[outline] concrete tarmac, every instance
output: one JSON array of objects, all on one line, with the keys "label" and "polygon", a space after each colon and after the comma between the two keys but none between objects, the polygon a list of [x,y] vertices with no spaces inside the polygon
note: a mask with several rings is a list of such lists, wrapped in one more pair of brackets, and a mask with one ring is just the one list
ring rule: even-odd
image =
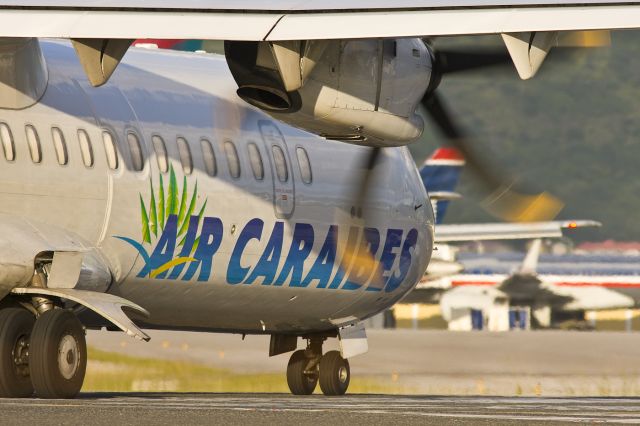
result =
[{"label": "concrete tarmac", "polygon": [[[372,330],[369,334],[370,353],[351,359],[352,374],[376,379],[382,384],[402,385],[406,395],[347,395],[343,397],[326,397],[319,395],[300,397],[282,394],[166,393],[84,393],[74,400],[0,400],[1,424],[90,424],[94,426],[121,424],[292,424],[334,425],[421,424],[511,424],[640,423],[640,333],[539,332],[485,333],[456,333],[436,331]],[[240,373],[285,373],[289,354],[268,358],[268,336],[249,336],[243,341],[239,335],[151,331],[152,342],[137,342],[119,333],[98,331],[88,333],[88,344],[95,348],[140,357],[187,361],[221,368]],[[330,342],[325,350],[335,348],[335,342]]]},{"label": "concrete tarmac", "polygon": [[136,425],[177,424],[267,424],[291,425],[310,424],[316,425],[359,424],[373,425],[382,424],[422,425],[429,424],[568,424],[594,422],[640,424],[640,399],[626,398],[507,398],[485,397],[410,397],[404,396],[358,395],[330,398],[321,396],[299,397],[275,394],[82,394],[77,400],[0,400],[1,424],[59,424],[100,426],[117,424]]},{"label": "concrete tarmac", "polygon": [[[369,330],[369,353],[350,359],[352,377],[366,377],[393,388],[401,388],[405,394],[436,395],[552,396],[593,396],[597,397],[620,396],[640,396],[640,333],[555,331],[508,332],[504,333],[431,331],[423,330]],[[247,336],[244,342],[240,335],[155,331],[149,331],[152,339],[149,343],[138,342],[120,333],[97,331],[88,333],[88,344],[94,348],[148,358],[157,358],[195,362],[240,373],[274,373],[285,374],[289,354],[268,358],[269,336]],[[337,347],[335,339],[330,339],[325,346],[327,350]]]}]

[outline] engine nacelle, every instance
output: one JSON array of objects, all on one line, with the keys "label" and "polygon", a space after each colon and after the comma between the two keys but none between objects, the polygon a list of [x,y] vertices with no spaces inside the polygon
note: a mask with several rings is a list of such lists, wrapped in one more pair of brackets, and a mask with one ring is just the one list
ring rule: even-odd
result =
[{"label": "engine nacelle", "polygon": [[423,120],[416,113],[417,106],[429,86],[432,76],[432,56],[426,45],[419,39],[400,39],[396,40],[334,40],[275,42],[225,42],[225,53],[231,71],[239,87],[237,94],[249,103],[265,111],[274,117],[289,124],[328,138],[373,146],[392,146],[405,145],[421,135],[424,125]]}]

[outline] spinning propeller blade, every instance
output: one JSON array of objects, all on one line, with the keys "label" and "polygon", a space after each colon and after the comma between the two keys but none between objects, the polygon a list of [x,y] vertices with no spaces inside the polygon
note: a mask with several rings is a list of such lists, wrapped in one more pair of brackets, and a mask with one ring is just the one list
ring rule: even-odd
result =
[{"label": "spinning propeller blade", "polygon": [[538,221],[554,219],[563,207],[563,202],[547,192],[535,194],[525,194],[514,187],[514,182],[495,173],[494,169],[485,164],[475,153],[472,148],[473,141],[465,135],[461,127],[457,124],[437,93],[433,93],[422,100],[423,105],[436,125],[447,139],[447,143],[459,150],[465,158],[469,167],[478,177],[480,181],[490,194],[482,202],[483,207],[491,214],[505,220],[512,221]]}]

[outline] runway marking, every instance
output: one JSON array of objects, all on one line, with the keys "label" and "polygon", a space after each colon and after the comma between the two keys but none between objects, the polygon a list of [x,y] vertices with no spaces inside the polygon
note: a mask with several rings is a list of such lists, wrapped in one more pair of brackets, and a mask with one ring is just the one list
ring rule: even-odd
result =
[{"label": "runway marking", "polygon": [[517,421],[640,423],[640,406],[635,399],[559,399],[519,398],[509,399],[478,397],[445,398],[435,397],[407,397],[349,396],[339,400],[317,396],[306,397],[247,395],[230,396],[214,394],[199,397],[149,394],[146,398],[138,394],[130,396],[125,394],[112,397],[84,395],[82,399],[72,401],[16,400],[0,400],[0,407],[43,408],[71,409],[96,407],[123,410],[142,409],[156,411],[160,410],[227,411],[243,412],[324,413],[338,412],[348,414],[391,415],[407,417]]}]

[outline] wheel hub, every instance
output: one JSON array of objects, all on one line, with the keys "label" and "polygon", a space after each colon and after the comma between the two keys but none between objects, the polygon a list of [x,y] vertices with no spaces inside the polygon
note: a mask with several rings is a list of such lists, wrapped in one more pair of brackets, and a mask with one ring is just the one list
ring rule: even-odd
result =
[{"label": "wheel hub", "polygon": [[338,369],[338,378],[341,383],[345,383],[346,382],[348,377],[348,373],[346,367],[342,366]]},{"label": "wheel hub", "polygon": [[12,353],[13,361],[16,371],[20,376],[27,377],[29,376],[28,361],[29,344],[28,340],[28,336],[22,336],[19,337],[14,346]]},{"label": "wheel hub", "polygon": [[61,340],[58,350],[58,365],[60,373],[65,379],[69,380],[73,378],[77,371],[80,363],[79,350],[78,344],[75,338],[70,335],[65,335]]}]

